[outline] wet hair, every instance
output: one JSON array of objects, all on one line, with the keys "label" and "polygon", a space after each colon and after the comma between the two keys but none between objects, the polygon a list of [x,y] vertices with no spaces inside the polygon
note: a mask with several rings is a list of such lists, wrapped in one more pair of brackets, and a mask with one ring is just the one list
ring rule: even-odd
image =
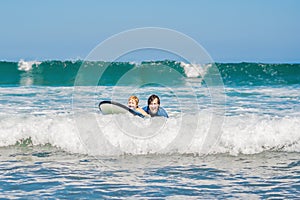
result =
[{"label": "wet hair", "polygon": [[138,106],[139,100],[137,96],[130,96],[128,100],[128,101],[132,99],[133,100],[135,101],[137,106]]},{"label": "wet hair", "polygon": [[152,94],[148,99],[148,105],[150,105],[152,101],[153,101],[157,98],[158,99],[158,103],[160,106],[160,100],[158,96],[154,94]]}]

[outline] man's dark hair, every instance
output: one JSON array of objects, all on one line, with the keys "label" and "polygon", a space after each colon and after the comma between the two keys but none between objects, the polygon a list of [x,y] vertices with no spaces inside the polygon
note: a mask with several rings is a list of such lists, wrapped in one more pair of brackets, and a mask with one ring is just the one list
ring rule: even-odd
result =
[{"label": "man's dark hair", "polygon": [[150,105],[150,104],[153,100],[157,98],[158,99],[158,103],[160,106],[160,100],[158,96],[154,94],[152,94],[148,99],[148,105]]}]

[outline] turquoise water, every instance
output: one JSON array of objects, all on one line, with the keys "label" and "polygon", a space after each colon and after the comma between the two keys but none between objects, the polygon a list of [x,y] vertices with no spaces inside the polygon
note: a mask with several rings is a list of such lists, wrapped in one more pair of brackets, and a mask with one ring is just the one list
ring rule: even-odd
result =
[{"label": "turquoise water", "polygon": [[[208,78],[212,68],[211,64],[203,65],[172,61],[162,61],[135,63],[118,62],[114,63],[73,61],[33,61],[7,62],[1,61],[0,66],[0,155],[1,181],[0,193],[2,198],[69,198],[120,199],[124,198],[153,199],[177,198],[184,199],[192,197],[199,199],[245,198],[250,199],[280,198],[295,199],[300,195],[299,187],[300,167],[300,92],[300,64],[227,63],[215,64],[224,85],[211,84]],[[143,119],[129,115],[102,115],[97,107],[100,101],[112,99],[126,105],[128,97],[133,94],[139,97],[141,106],[146,105],[147,99],[153,92],[161,97],[161,104],[168,112],[170,119]],[[86,71],[79,73],[82,66]]]},{"label": "turquoise water", "polygon": [[[171,81],[175,73],[170,73],[170,70],[177,71],[182,78],[189,78],[200,77],[202,71],[196,72],[192,69],[193,65],[182,62],[164,60],[166,61],[146,61],[138,63],[128,62],[118,62],[84,61],[79,60],[75,61],[26,61],[22,61],[16,62],[0,62],[0,85],[27,85],[50,86],[73,86],[79,69],[82,65],[92,72],[100,73],[101,69],[106,68],[97,85],[116,85],[123,75],[133,70],[136,74],[130,74],[134,80],[124,83],[125,85],[130,83],[135,85],[138,83],[145,82],[151,73],[159,72],[164,74],[167,81]],[[224,84],[230,86],[281,85],[286,86],[300,83],[300,64],[274,64],[252,63],[215,63],[223,79]],[[183,80],[176,80],[176,84],[182,84]],[[205,68],[205,66],[195,65],[199,69]],[[159,80],[160,82],[166,80]]]}]

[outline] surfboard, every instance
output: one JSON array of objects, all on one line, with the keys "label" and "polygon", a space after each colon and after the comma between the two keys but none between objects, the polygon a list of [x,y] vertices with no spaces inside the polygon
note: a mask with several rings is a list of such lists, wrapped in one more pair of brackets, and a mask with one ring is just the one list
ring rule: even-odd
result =
[{"label": "surfboard", "polygon": [[145,116],[140,113],[131,109],[124,105],[120,103],[112,101],[101,101],[98,106],[100,110],[104,115],[111,114],[123,114],[130,113],[136,116],[138,116],[144,118],[144,117]]}]

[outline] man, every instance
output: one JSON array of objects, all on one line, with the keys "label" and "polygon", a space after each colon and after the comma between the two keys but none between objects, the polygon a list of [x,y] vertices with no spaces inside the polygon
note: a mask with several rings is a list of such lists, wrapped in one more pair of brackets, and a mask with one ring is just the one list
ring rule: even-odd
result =
[{"label": "man", "polygon": [[143,107],[143,110],[150,115],[152,116],[150,117],[158,116],[162,116],[168,118],[168,115],[164,108],[160,107],[160,100],[158,96],[153,94],[154,95],[151,95],[148,99],[148,106]]}]

